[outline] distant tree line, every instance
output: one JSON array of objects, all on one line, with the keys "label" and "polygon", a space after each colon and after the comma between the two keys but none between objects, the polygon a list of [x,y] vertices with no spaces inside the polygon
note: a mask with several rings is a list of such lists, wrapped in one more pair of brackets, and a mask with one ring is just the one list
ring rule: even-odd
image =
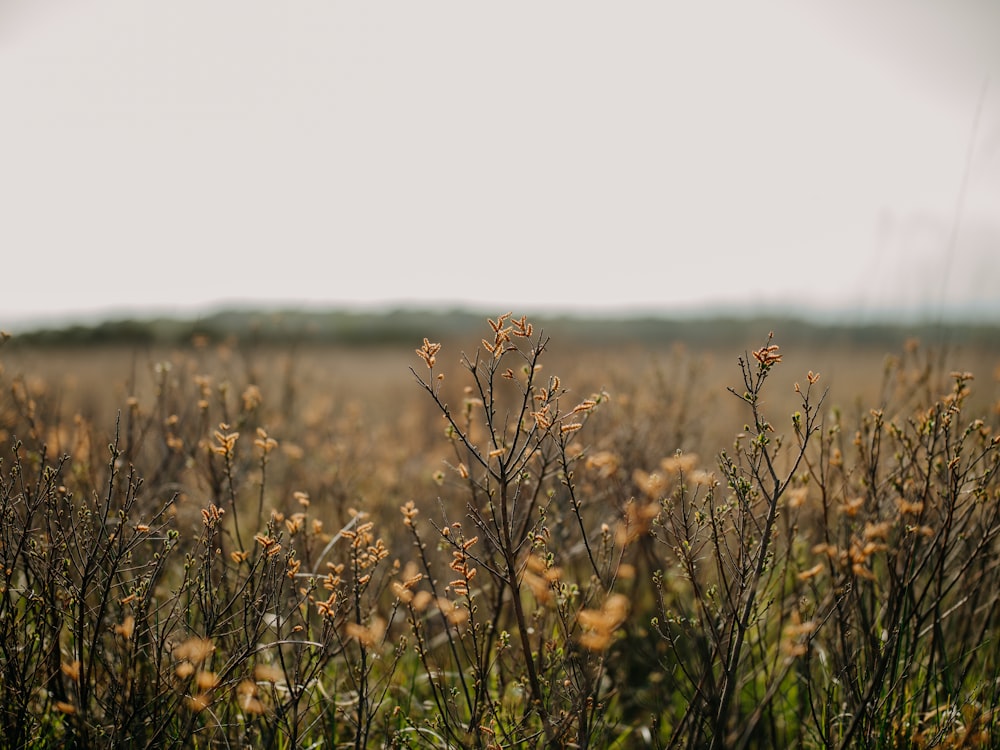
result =
[{"label": "distant tree line", "polygon": [[[93,324],[46,328],[20,333],[9,343],[14,346],[48,347],[108,345],[151,346],[155,345],[186,346],[197,340],[210,343],[235,339],[254,343],[305,343],[359,346],[411,344],[431,332],[438,339],[468,336],[480,328],[486,314],[464,310],[398,310],[378,312],[231,309],[203,317],[109,320]],[[911,336],[932,344],[995,346],[1000,339],[1000,325],[983,323],[868,324],[819,323],[790,316],[724,316],[703,318],[555,316],[534,315],[534,320],[550,334],[558,335],[565,346],[575,342],[591,344],[630,343],[653,346],[681,343],[693,347],[740,346],[759,337],[761,330],[780,331],[784,345],[809,344],[897,347]]]}]

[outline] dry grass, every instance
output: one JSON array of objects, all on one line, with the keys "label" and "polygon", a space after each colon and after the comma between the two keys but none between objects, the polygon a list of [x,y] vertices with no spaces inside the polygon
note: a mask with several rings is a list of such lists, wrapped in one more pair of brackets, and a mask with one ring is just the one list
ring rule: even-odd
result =
[{"label": "dry grass", "polygon": [[431,341],[400,350],[203,344],[179,349],[0,349],[0,502],[4,579],[0,593],[1,729],[10,746],[290,747],[327,746],[911,747],[997,745],[992,736],[1000,652],[993,638],[998,609],[998,352],[987,350],[933,351],[901,340],[897,352],[840,348],[767,349],[766,331],[742,351],[574,345],[564,350],[524,322],[504,315],[484,327],[484,341]]}]

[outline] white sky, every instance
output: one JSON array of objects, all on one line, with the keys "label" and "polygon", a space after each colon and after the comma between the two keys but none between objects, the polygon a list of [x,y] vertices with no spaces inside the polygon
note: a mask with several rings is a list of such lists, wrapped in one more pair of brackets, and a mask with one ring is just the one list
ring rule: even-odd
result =
[{"label": "white sky", "polygon": [[[301,305],[470,304],[492,310],[679,311],[718,305],[747,310],[783,306],[869,318],[885,310],[939,314],[952,308],[1000,319],[1000,4],[992,0],[903,0],[704,2],[566,0],[345,2],[322,0],[0,0],[0,329],[75,316],[192,312],[236,301]],[[957,242],[949,243],[965,178]]]}]

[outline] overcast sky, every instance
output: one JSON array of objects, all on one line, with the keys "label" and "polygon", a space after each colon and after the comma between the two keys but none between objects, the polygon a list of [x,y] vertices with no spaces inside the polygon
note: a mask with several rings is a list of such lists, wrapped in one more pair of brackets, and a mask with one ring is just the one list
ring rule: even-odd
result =
[{"label": "overcast sky", "polygon": [[470,304],[492,310],[681,311],[721,305],[738,310],[784,307],[870,319],[886,311],[938,315],[954,308],[1000,320],[1000,3],[990,0],[591,2],[586,0],[345,2],[324,0],[0,0],[0,328],[11,330],[28,322],[129,313],[190,313],[236,302],[333,306]]}]

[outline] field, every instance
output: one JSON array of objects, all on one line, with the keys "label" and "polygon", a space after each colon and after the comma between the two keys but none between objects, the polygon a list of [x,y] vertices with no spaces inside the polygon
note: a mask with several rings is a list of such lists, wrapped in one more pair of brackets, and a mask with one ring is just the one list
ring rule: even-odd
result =
[{"label": "field", "polygon": [[1000,347],[983,335],[954,341],[790,335],[764,328],[751,336],[624,338],[563,322],[551,335],[524,318],[501,315],[470,331],[441,328],[365,344],[259,335],[97,338],[66,342],[14,337],[0,348],[0,588],[0,732],[7,747],[513,747],[854,748],[1000,747],[1000,622]]}]

